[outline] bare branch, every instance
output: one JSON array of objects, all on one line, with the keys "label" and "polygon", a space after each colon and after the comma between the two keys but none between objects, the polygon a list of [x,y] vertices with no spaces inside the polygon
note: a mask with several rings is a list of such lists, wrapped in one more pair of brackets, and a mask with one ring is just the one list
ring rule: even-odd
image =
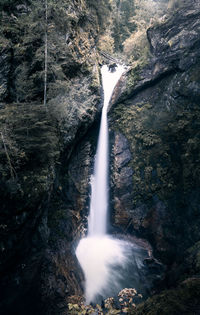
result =
[{"label": "bare branch", "polygon": [[17,175],[15,170],[13,166],[12,165],[11,161],[7,148],[5,139],[3,134],[1,131],[1,136],[5,152],[8,162],[10,170],[11,178],[14,179]]}]

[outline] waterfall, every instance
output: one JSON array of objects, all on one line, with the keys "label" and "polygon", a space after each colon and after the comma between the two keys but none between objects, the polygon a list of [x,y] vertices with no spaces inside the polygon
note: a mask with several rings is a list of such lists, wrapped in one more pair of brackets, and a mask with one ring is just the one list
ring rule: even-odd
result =
[{"label": "waterfall", "polygon": [[105,64],[101,70],[103,87],[104,95],[104,104],[102,112],[101,120],[97,150],[95,161],[94,172],[91,179],[91,193],[90,210],[90,214],[88,220],[88,228],[90,236],[95,235],[102,235],[106,234],[107,217],[108,201],[108,156],[108,130],[107,111],[110,99],[112,95],[113,90],[116,84],[124,71],[124,67],[118,65],[114,72],[110,72],[107,66]]},{"label": "waterfall", "polygon": [[104,104],[102,112],[99,136],[96,155],[95,159],[94,172],[91,179],[91,190],[90,211],[88,221],[88,236],[80,240],[76,250],[76,255],[84,273],[85,279],[85,295],[87,305],[91,302],[96,303],[101,303],[102,299],[117,295],[120,290],[131,285],[135,288],[140,288],[140,282],[138,278],[139,271],[143,266],[142,262],[145,255],[144,251],[136,245],[129,242],[113,238],[106,234],[108,203],[108,139],[108,132],[107,111],[110,100],[115,86],[122,74],[125,70],[123,66],[118,65],[115,71],[110,72],[107,66],[103,66],[101,70],[104,94]]}]

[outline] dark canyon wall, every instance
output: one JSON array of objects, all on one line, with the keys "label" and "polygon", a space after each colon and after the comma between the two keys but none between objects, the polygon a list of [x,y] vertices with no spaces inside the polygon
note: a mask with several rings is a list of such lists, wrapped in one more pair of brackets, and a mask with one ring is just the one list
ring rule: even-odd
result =
[{"label": "dark canyon wall", "polygon": [[[169,291],[138,308],[138,314],[190,314],[198,310],[199,288],[199,271],[200,207],[199,181],[200,175],[199,161],[200,153],[200,65],[199,61],[200,47],[200,1],[183,1],[180,7],[169,17],[165,16],[159,23],[148,29],[147,33],[150,51],[147,59],[127,72],[115,92],[114,98],[121,92],[120,98],[110,111],[110,128],[112,132],[112,153],[111,176],[112,208],[113,208],[112,221],[114,225],[121,228],[125,231],[148,239],[153,246],[156,257],[169,266],[171,265],[167,280],[168,286],[173,286],[180,282],[182,287],[178,287],[177,292]],[[180,299],[179,303],[175,306],[175,301]],[[191,300],[194,306],[190,308]]]},{"label": "dark canyon wall", "polygon": [[[113,147],[112,184],[114,208],[114,224],[121,224],[150,238],[160,256],[168,262],[176,255],[180,255],[186,248],[199,239],[199,153],[199,118],[200,82],[199,71],[200,67],[199,60],[200,41],[199,32],[200,27],[199,20],[199,2],[193,1],[192,5],[186,5],[167,20],[149,29],[147,33],[149,41],[151,55],[144,65],[140,65],[129,71],[124,79],[124,86],[120,87],[122,91],[121,99],[112,109],[110,113],[110,125],[113,132]],[[120,213],[124,213],[120,222]]]},{"label": "dark canyon wall", "polygon": [[[13,1],[12,11],[6,0],[2,6],[0,58],[0,119],[1,123],[0,172],[1,215],[0,232],[0,272],[1,276],[0,287],[1,293],[0,314],[67,314],[67,296],[82,294],[83,278],[74,256],[75,244],[85,232],[89,200],[89,178],[92,168],[98,130],[98,119],[101,106],[101,96],[98,52],[95,48],[100,29],[104,30],[106,17],[110,12],[106,1],[75,1],[49,2],[48,42],[49,46],[47,109],[43,107],[44,49],[44,6],[39,2]],[[199,140],[200,65],[199,61],[200,43],[200,1],[191,0],[189,4],[185,1],[157,24],[148,29],[149,52],[123,76],[115,91],[109,116],[111,141],[111,192],[111,222],[114,229],[147,239],[154,248],[154,253],[168,268],[165,284],[169,287],[179,285],[177,289],[164,292],[162,296],[157,296],[137,309],[138,314],[163,314],[176,314],[175,309],[183,313],[193,303],[193,311],[197,309],[199,293],[199,226],[200,222],[199,207]],[[177,299],[186,308],[178,310]]]},{"label": "dark canyon wall", "polygon": [[[90,146],[81,144],[77,157],[68,162],[75,146],[85,134],[98,115],[101,107],[100,96],[99,57],[95,47],[100,29],[103,31],[109,8],[107,1],[100,1],[102,12],[95,1],[69,1],[48,1],[48,20],[46,25],[45,18],[45,2],[37,1],[4,1],[0,3],[1,14],[0,31],[1,29],[0,58],[0,120],[1,127],[0,142],[0,184],[1,206],[0,241],[0,296],[0,314],[57,314],[67,309],[65,300],[68,295],[82,293],[82,287],[75,262],[72,243],[80,236],[79,227],[82,223],[81,209],[85,207],[88,196],[88,169],[90,165],[83,157],[90,152]],[[48,49],[47,90],[47,108],[43,106],[45,30],[47,31]],[[78,181],[82,175],[87,184]]]}]

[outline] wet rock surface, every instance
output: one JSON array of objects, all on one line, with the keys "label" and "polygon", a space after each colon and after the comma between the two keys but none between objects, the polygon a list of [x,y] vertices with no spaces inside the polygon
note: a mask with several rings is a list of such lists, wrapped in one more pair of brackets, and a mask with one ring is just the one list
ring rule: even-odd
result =
[{"label": "wet rock surface", "polygon": [[111,170],[113,175],[111,179],[111,186],[113,197],[113,204],[114,212],[113,219],[115,224],[119,224],[120,221],[120,227],[123,223],[127,224],[128,216],[126,209],[129,209],[131,206],[131,200],[130,200],[132,188],[132,178],[133,172],[132,168],[128,166],[129,161],[130,163],[131,155],[127,139],[120,133],[118,132],[114,134],[112,148],[113,148],[112,153],[112,160],[111,164],[112,170]]}]

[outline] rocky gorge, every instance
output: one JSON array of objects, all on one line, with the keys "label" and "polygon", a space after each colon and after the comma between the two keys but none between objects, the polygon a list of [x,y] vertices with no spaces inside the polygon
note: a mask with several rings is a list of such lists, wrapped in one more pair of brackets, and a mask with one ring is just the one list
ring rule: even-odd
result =
[{"label": "rocky gorge", "polygon": [[[75,256],[75,249],[78,241],[86,232],[90,190],[89,182],[93,167],[102,101],[100,66],[104,61],[98,49],[98,41],[106,28],[107,19],[111,13],[111,4],[107,1],[72,1],[48,1],[48,71],[47,108],[43,104],[44,23],[43,19],[45,6],[31,1],[10,1],[1,1],[0,88],[0,119],[1,123],[0,172],[1,219],[0,226],[0,314],[69,314],[68,303],[71,296],[81,296],[83,292],[83,276]],[[199,108],[200,94],[200,3],[196,0],[175,2],[173,9],[147,29],[148,50],[142,50],[138,62],[129,63],[127,72],[123,75],[114,92],[109,112],[110,140],[110,194],[111,200],[110,209],[111,233],[116,233],[145,242],[149,245],[154,256],[145,262],[153,273],[161,267],[163,276],[156,278],[148,300],[129,310],[129,314],[200,314],[200,282],[199,278],[200,232],[199,186],[200,112]]]}]

